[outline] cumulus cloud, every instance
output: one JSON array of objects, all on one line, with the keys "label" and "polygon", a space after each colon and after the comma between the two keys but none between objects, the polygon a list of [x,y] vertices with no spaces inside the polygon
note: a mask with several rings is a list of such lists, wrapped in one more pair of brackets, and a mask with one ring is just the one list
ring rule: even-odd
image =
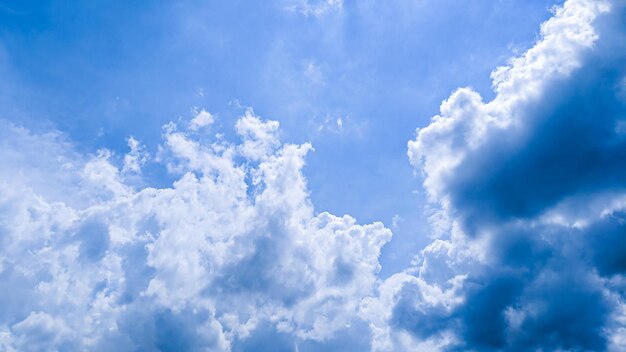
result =
[{"label": "cumulus cloud", "polygon": [[625,3],[621,1],[567,0],[541,28],[541,38],[530,50],[492,73],[495,98],[487,103],[472,88],[460,88],[442,103],[440,112],[428,126],[417,130],[417,137],[407,145],[410,162],[422,172],[424,186],[432,202],[440,206],[439,225],[448,223],[448,229],[416,258],[416,267],[385,281],[386,294],[376,298],[379,315],[386,317],[375,325],[384,331],[378,337],[381,350],[401,346],[399,335],[409,333],[412,343],[428,344],[435,349],[474,350],[623,350],[625,273],[624,220],[626,137],[620,127],[626,117],[626,100],[623,94],[623,83],[626,76]]},{"label": "cumulus cloud", "polygon": [[[249,109],[235,126],[242,139],[240,144],[194,139],[198,116],[188,126],[166,125],[158,159],[179,177],[169,188],[135,188],[126,183],[125,171],[141,172],[139,165],[147,160],[144,149],[135,139],[129,139],[130,152],[121,160],[105,149],[92,156],[79,155],[59,134],[41,135],[7,124],[5,144],[21,147],[0,153],[3,167],[0,197],[0,283],[5,289],[0,294],[0,349],[10,351],[50,349],[55,350],[157,350],[168,351],[195,350],[243,350],[260,340],[270,350],[320,348],[345,348],[347,343],[369,349],[369,339],[347,340],[341,336],[367,336],[368,326],[358,315],[362,299],[373,294],[380,268],[378,259],[382,246],[390,240],[392,233],[380,223],[359,225],[354,218],[314,212],[302,170],[311,145],[282,144],[278,139],[278,122],[262,120]],[[49,175],[64,192],[60,195],[38,180]],[[28,178],[14,177],[17,172],[27,172]],[[39,164],[37,149],[46,153]]]},{"label": "cumulus cloud", "polygon": [[[441,104],[440,113],[407,144],[410,163],[422,173],[424,187],[432,203],[433,241],[416,255],[411,267],[384,280],[378,278],[380,249],[391,239],[391,232],[380,223],[361,225],[352,217],[315,212],[302,170],[312,146],[281,143],[279,122],[261,119],[249,108],[234,126],[240,142],[232,143],[198,133],[213,124],[214,117],[202,109],[189,122],[163,126],[163,141],[153,157],[137,139],[129,138],[129,152],[121,157],[103,148],[94,155],[81,155],[61,133],[36,133],[0,120],[0,286],[0,330],[1,351],[48,350],[274,351],[349,350],[400,351],[483,350],[626,350],[626,185],[626,63],[626,4],[620,0],[567,0],[542,27],[539,41],[525,53],[492,73],[495,98],[487,102],[472,88],[460,88]],[[176,180],[168,187],[136,187],[144,163],[161,162]],[[330,1],[303,8],[315,16],[342,3]]]}]

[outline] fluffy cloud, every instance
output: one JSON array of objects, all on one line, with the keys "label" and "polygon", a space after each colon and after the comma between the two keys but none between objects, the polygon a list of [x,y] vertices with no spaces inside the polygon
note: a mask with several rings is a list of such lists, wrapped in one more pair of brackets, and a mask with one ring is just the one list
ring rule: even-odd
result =
[{"label": "fluffy cloud", "polygon": [[188,126],[189,130],[193,131],[197,131],[201,129],[211,125],[214,121],[214,117],[210,113],[205,110],[196,111],[194,118],[190,121]]},{"label": "fluffy cloud", "polygon": [[[360,225],[350,216],[339,217],[326,213],[316,214],[309,200],[306,181],[301,172],[310,145],[281,144],[277,139],[278,122],[261,120],[249,110],[235,125],[242,142],[238,145],[196,137],[197,126],[206,125],[207,119],[199,114],[185,129],[173,124],[166,125],[158,158],[178,178],[170,188],[136,188],[133,181],[147,157],[139,142],[129,138],[130,153],[120,158],[105,149],[90,157],[80,155],[58,134],[38,135],[5,122],[3,142],[11,146],[0,153],[3,167],[0,198],[0,283],[5,289],[0,294],[0,349],[9,351],[50,349],[55,350],[245,350],[250,343],[262,341],[271,350],[327,346],[346,346],[340,335],[367,334],[367,325],[357,316],[363,298],[372,294],[377,282],[378,258],[382,246],[391,239],[391,232],[380,223]],[[50,179],[56,187],[47,186],[42,178]]]},{"label": "fluffy cloud", "polygon": [[382,331],[375,345],[388,350],[402,346],[402,334],[410,334],[410,344],[420,343],[433,349],[494,350],[623,350],[626,259],[625,222],[626,136],[622,127],[626,116],[624,85],[626,77],[626,28],[623,20],[626,8],[623,1],[567,0],[541,28],[541,39],[522,56],[495,70],[492,76],[496,97],[487,103],[471,88],[460,88],[442,103],[440,115],[434,117],[429,126],[417,130],[417,137],[407,145],[410,162],[423,173],[424,185],[432,201],[440,206],[440,223],[448,224],[448,231],[416,257],[416,268],[390,278],[382,285],[386,293],[375,299],[377,315],[385,318],[374,324]]},{"label": "fluffy cloud", "polygon": [[[432,216],[436,239],[416,256],[413,266],[382,281],[378,278],[380,249],[391,239],[391,232],[380,223],[360,225],[350,216],[339,217],[313,209],[302,169],[311,146],[280,143],[278,122],[262,120],[248,109],[234,126],[241,142],[233,144],[204,134],[215,118],[203,109],[187,124],[169,124],[163,127],[163,141],[156,155],[149,156],[140,142],[129,137],[129,153],[121,157],[103,149],[92,155],[82,155],[59,133],[36,133],[0,120],[0,285],[0,338],[0,350],[153,350],[170,351],[325,350],[426,351],[457,350],[626,350],[626,186],[626,25],[623,20],[626,6],[622,0],[567,0],[541,28],[541,37],[533,48],[493,73],[495,98],[487,103],[472,88],[457,89],[441,106],[441,112],[407,145],[411,164],[422,173],[424,187],[438,212]],[[175,180],[169,188],[142,187],[141,166],[153,161],[162,163]],[[310,16],[341,7],[341,2],[330,1],[293,8]]]}]

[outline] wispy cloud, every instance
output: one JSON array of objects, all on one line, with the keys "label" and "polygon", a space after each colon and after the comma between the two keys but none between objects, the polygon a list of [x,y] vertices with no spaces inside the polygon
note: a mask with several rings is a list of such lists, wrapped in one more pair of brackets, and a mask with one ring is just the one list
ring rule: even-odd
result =
[{"label": "wispy cloud", "polygon": [[326,14],[330,12],[341,11],[343,7],[343,0],[290,0],[287,5],[284,6],[287,11],[298,13],[306,16],[311,16],[318,17]]}]

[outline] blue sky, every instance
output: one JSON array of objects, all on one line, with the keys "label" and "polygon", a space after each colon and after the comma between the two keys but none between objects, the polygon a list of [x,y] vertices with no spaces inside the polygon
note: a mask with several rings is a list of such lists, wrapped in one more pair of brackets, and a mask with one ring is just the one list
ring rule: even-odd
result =
[{"label": "blue sky", "polygon": [[[183,1],[172,4],[149,2],[7,2],[1,8],[3,77],[2,117],[36,128],[54,128],[66,133],[81,151],[90,152],[103,147],[124,154],[128,135],[136,137],[152,151],[160,141],[162,124],[191,116],[194,108],[205,109],[216,116],[225,133],[232,133],[232,124],[245,107],[252,107],[259,116],[280,121],[283,141],[312,142],[316,151],[308,157],[306,173],[316,209],[355,216],[363,222],[382,221],[391,226],[393,215],[399,215],[394,242],[387,247],[383,260],[384,272],[392,273],[406,266],[417,250],[426,243],[429,231],[423,214],[424,198],[419,192],[419,185],[406,158],[406,141],[412,137],[416,126],[424,125],[451,91],[460,86],[470,86],[490,97],[490,71],[530,45],[538,36],[538,25],[549,17],[553,1],[471,1],[461,7],[454,1],[344,2],[341,6],[293,1],[249,2]],[[308,7],[321,9],[316,16]]]},{"label": "blue sky", "polygon": [[[625,345],[624,304],[624,115],[626,107],[623,1],[419,0],[273,0],[152,2],[2,1],[0,7],[0,99],[2,188],[0,203],[0,282],[12,292],[0,295],[0,303],[24,306],[0,315],[0,347],[10,351],[50,345],[60,351],[83,350],[323,350],[618,350]],[[568,317],[574,306],[587,307],[578,318]],[[64,289],[78,297],[73,303],[62,297]],[[75,316],[97,317],[86,322]]]}]

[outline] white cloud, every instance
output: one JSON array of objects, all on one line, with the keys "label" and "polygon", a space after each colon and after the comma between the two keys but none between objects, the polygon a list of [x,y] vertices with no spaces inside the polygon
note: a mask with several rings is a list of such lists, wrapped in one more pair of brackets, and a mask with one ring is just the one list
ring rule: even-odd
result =
[{"label": "white cloud", "polygon": [[[25,341],[61,349],[111,350],[158,349],[177,345],[196,350],[229,350],[255,332],[259,325],[270,324],[277,331],[291,335],[292,343],[305,340],[326,341],[356,322],[361,300],[373,293],[380,268],[378,257],[382,246],[390,240],[392,233],[381,224],[359,225],[351,216],[337,217],[327,213],[315,214],[301,170],[310,145],[281,144],[277,138],[278,122],[261,120],[249,110],[235,125],[243,141],[238,146],[219,141],[209,144],[193,139],[194,128],[181,129],[172,124],[166,127],[159,159],[182,176],[169,188],[147,188],[136,191],[127,185],[110,152],[104,150],[90,158],[78,156],[67,161],[74,166],[66,170],[53,164],[42,172],[56,174],[63,169],[70,183],[62,183],[78,201],[49,200],[42,184],[32,189],[31,179],[13,179],[10,187],[0,192],[0,259],[0,282],[11,289],[0,294],[0,302],[13,307],[0,314],[0,347],[23,351]],[[138,165],[145,155],[137,140],[129,139],[131,156],[123,160],[123,169],[139,172]],[[20,139],[27,132],[34,149],[46,144],[56,146],[55,141],[21,130],[10,138]],[[5,156],[2,162],[13,170],[22,168],[18,158]],[[49,148],[51,154],[68,147]],[[41,177],[33,167],[33,179]],[[11,172],[6,169],[3,178],[10,177]]]},{"label": "white cloud", "polygon": [[[506,325],[499,348],[534,343],[530,335],[543,327],[535,324],[555,309],[557,314],[572,311],[566,303],[542,301],[546,289],[555,297],[565,288],[576,304],[576,317],[547,326],[565,326],[585,313],[609,311],[618,303],[605,325],[602,317],[576,332],[607,332],[611,349],[623,348],[623,276],[605,278],[617,268],[610,259],[621,252],[611,235],[621,236],[623,217],[614,213],[624,209],[624,195],[607,196],[613,189],[592,189],[584,197],[567,188],[551,203],[528,214],[513,207],[512,214],[490,214],[499,204],[494,194],[471,198],[485,190],[474,183],[493,170],[507,170],[499,156],[517,155],[531,125],[543,126],[534,108],[549,102],[590,59],[587,55],[603,43],[597,24],[617,2],[568,0],[542,28],[542,38],[531,50],[493,73],[496,98],[487,103],[471,88],[458,89],[441,105],[441,113],[409,143],[410,163],[423,172],[425,189],[438,208],[432,217],[437,238],[417,255],[413,266],[381,282],[378,277],[380,249],[391,239],[391,232],[380,223],[361,225],[352,217],[315,212],[302,169],[311,146],[280,143],[278,122],[261,119],[249,108],[235,125],[241,144],[198,138],[197,132],[213,123],[213,116],[202,109],[187,125],[166,124],[157,158],[177,179],[170,187],[133,189],[126,174],[138,174],[149,159],[144,147],[132,137],[121,166],[111,152],[103,149],[94,156],[81,155],[58,133],[36,133],[0,121],[0,286],[8,289],[0,291],[0,349],[9,351],[46,348],[84,350],[233,350],[264,334],[264,346],[291,349],[310,341],[322,344],[354,331],[377,351],[468,349],[483,336],[472,328],[494,322]],[[313,5],[306,1],[292,10],[316,16],[341,7],[341,2],[331,1]],[[324,126],[339,130],[351,127],[348,118],[326,119]],[[520,172],[508,186],[534,181],[531,172]],[[540,188],[522,189],[520,200],[536,197]],[[589,259],[601,245],[608,246],[606,257]],[[562,345],[525,345],[530,349],[559,349]],[[502,193],[515,194],[515,187],[504,187]],[[494,306],[495,315],[480,315]],[[500,331],[487,328],[489,337]],[[459,198],[469,192],[468,203]]]},{"label": "white cloud", "polygon": [[255,115],[252,109],[248,108],[245,112],[244,116],[238,120],[235,127],[238,135],[242,138],[243,143],[239,148],[242,155],[247,158],[253,161],[258,161],[273,153],[279,144],[278,136],[279,124],[277,121],[269,121],[265,122]]},{"label": "white cloud", "polygon": [[556,9],[555,16],[541,26],[541,40],[520,57],[512,59],[509,65],[498,68],[492,74],[494,88],[497,94],[495,99],[487,104],[483,102],[481,96],[470,88],[460,88],[441,104],[440,115],[433,117],[429,126],[417,130],[417,138],[408,143],[408,154],[412,165],[423,170],[425,177],[424,186],[433,200],[444,202],[446,197],[443,182],[464,159],[467,153],[475,150],[494,134],[503,131],[520,130],[524,122],[525,112],[529,105],[541,98],[547,86],[559,78],[566,77],[574,70],[580,66],[582,56],[591,48],[598,37],[593,25],[594,19],[610,9],[608,1],[569,0],[560,8]]},{"label": "white cloud", "polygon": [[144,146],[140,144],[140,142],[131,136],[128,140],[128,145],[130,149],[129,153],[124,156],[124,162],[122,172],[123,173],[133,172],[136,173],[140,172],[141,167],[148,159],[148,155],[146,151]]},{"label": "white cloud", "polygon": [[37,312],[31,312],[27,318],[13,325],[10,330],[14,333],[15,342],[13,344],[21,351],[39,351],[49,349],[69,349],[76,348],[75,342],[73,342],[76,338],[63,322],[56,319],[45,313]]},{"label": "white cloud", "polygon": [[203,128],[211,125],[214,121],[214,117],[210,113],[203,109],[196,112],[194,118],[190,121],[188,126],[189,130],[193,131],[197,131]]}]

